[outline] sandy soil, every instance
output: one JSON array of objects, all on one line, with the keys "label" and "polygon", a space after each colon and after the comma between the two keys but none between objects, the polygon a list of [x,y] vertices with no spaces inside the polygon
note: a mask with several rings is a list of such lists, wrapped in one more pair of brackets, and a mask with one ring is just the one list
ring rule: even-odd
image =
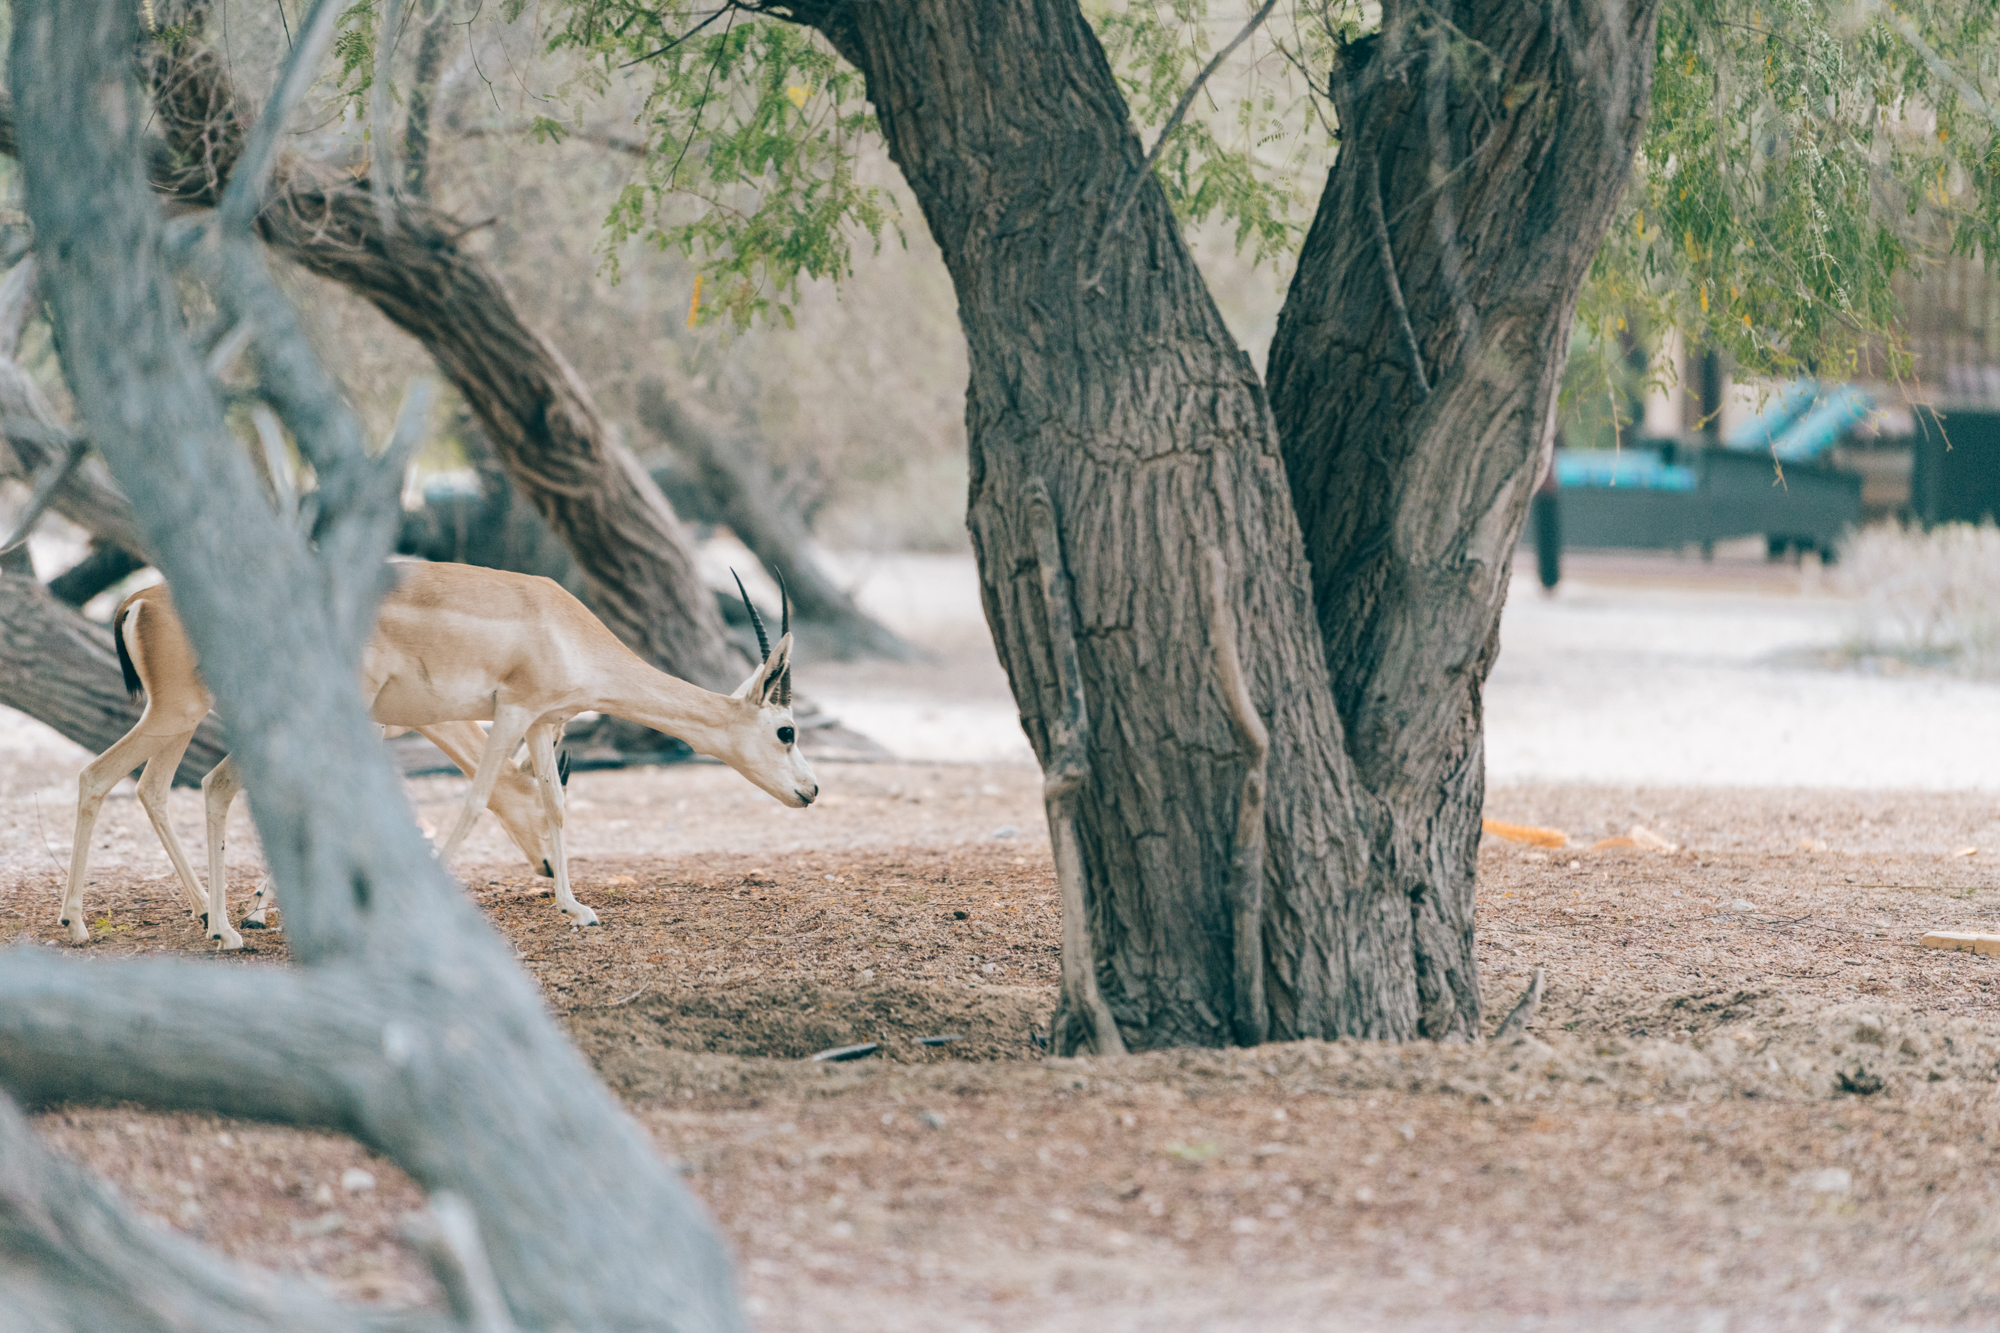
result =
[{"label": "sandy soil", "polygon": [[[1530,1040],[1482,1047],[1299,1042],[1247,1052],[1168,1052],[1116,1060],[1048,1060],[1036,1041],[1054,999],[1056,894],[1030,768],[838,764],[823,772],[827,800],[804,816],[780,810],[713,766],[576,776],[578,890],[606,927],[572,931],[523,866],[496,856],[460,870],[601,1072],[684,1170],[732,1240],[757,1326],[769,1329],[1543,1329],[1986,1328],[2000,1323],[1999,960],[1916,948],[1930,927],[2000,927],[2000,816],[1984,797],[1529,786],[1496,788],[1490,815],[1562,828],[1577,841],[1560,853],[1489,842],[1481,857],[1479,952],[1491,1025],[1541,964],[1549,992]],[[195,1116],[77,1107],[42,1114],[44,1132],[113,1179],[139,1207],[246,1262],[312,1274],[357,1297],[403,1302],[435,1295],[393,1236],[419,1194],[401,1173],[347,1140]],[[202,948],[137,826],[128,864],[98,863],[91,956]],[[57,948],[48,857],[3,872],[0,911],[17,935]],[[1672,855],[1588,847],[1637,821],[1683,846]],[[877,1055],[834,1067],[800,1060],[817,1049],[873,1040]],[[281,965],[281,929],[224,966]],[[436,822],[455,784],[419,783],[420,809]]]},{"label": "sandy soil", "polygon": [[[577,774],[570,790],[577,889],[606,925],[572,931],[490,819],[477,826],[457,869],[605,1079],[683,1170],[731,1240],[756,1326],[770,1330],[1539,1330],[1986,1329],[2000,1326],[2000,959],[1919,950],[1926,929],[2000,929],[2000,804],[1974,791],[1997,784],[1994,686],[1816,671],[1797,664],[1844,632],[1843,606],[1805,574],[1725,553],[1714,567],[1657,557],[1584,557],[1554,600],[1517,585],[1488,702],[1491,817],[1567,832],[1559,852],[1491,842],[1481,851],[1477,945],[1489,1032],[1541,965],[1548,994],[1526,1041],[1453,1046],[1302,1042],[1245,1050],[1052,1061],[1038,1042],[1054,1000],[1058,919],[1038,786],[961,557],[896,557],[849,569],[868,604],[935,654],[914,665],[817,664],[800,684],[911,763],[823,765],[820,803],[788,812],[716,765]],[[341,1137],[119,1107],[49,1109],[39,1125],[153,1216],[247,1263],[309,1275],[355,1297],[404,1304],[437,1296],[394,1236],[421,1193],[397,1170]],[[23,718],[0,714],[0,935],[51,948],[81,752]],[[87,957],[204,950],[128,783],[108,802],[93,842]],[[418,817],[446,826],[464,784],[431,777],[410,784]],[[237,902],[258,877],[257,841],[239,808],[228,853]],[[1677,845],[1672,854],[1591,848],[1637,823]],[[282,928],[216,966],[284,966]],[[189,848],[199,847],[199,795],[174,793],[172,819]],[[853,1064],[808,1063],[813,1051],[872,1041],[878,1051]]]}]

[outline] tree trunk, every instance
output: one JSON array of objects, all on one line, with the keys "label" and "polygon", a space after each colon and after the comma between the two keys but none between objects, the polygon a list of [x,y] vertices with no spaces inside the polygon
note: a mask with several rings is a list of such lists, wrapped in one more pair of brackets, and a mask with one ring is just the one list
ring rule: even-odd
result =
[{"label": "tree trunk", "polygon": [[[970,350],[971,525],[989,621],[1064,828],[1073,828],[1092,977],[1130,1047],[1318,1036],[1474,1037],[1480,1019],[1471,952],[1471,873],[1483,773],[1477,693],[1492,660],[1508,558],[1549,432],[1576,288],[1623,183],[1646,103],[1657,1],[1632,4],[1615,30],[1590,3],[1564,4],[1540,44],[1525,35],[1539,10],[1465,5],[1459,27],[1509,38],[1497,60],[1522,82],[1427,83],[1408,53],[1434,58],[1433,44],[1404,45],[1344,122],[1395,140],[1387,207],[1422,335],[1406,337],[1378,268],[1329,262],[1328,254],[1379,254],[1354,149],[1343,151],[1290,295],[1275,366],[1287,396],[1276,421],[1252,368],[1225,332],[1129,126],[1113,77],[1074,0],[1017,0],[972,8],[934,0],[900,6],[785,4],[781,13],[820,28],[863,72],[892,154],[912,186],[953,277]],[[1070,604],[1089,737],[1080,761],[1058,755],[1064,713],[1050,609]],[[1446,191],[1461,212],[1457,235],[1416,195],[1477,144],[1480,169]],[[1233,870],[1237,845],[1254,854],[1254,829],[1236,826],[1264,773],[1262,873]],[[1054,530],[1040,545],[1067,574],[1068,600],[1042,587],[1035,533],[1039,486]],[[1085,985],[1066,985],[1057,1045],[1089,1043]],[[1414,340],[1426,361],[1423,399],[1396,348]],[[1350,51],[1341,90],[1349,90],[1375,41]],[[1491,103],[1502,121],[1472,127],[1473,108]],[[1240,623],[1234,661],[1216,630]],[[1395,4],[1384,23],[1412,28]]]},{"label": "tree trunk", "polygon": [[768,569],[783,578],[797,616],[826,628],[842,657],[873,656],[907,661],[913,653],[907,644],[863,611],[829,579],[811,554],[804,525],[771,497],[769,478],[747,462],[739,442],[730,440],[697,409],[670,399],[661,381],[649,378],[639,385],[637,409],[641,423],[672,445],[691,466],[719,510],[718,516]]},{"label": "tree trunk", "polygon": [[[239,740],[234,752],[284,905],[294,969],[222,969],[182,960],[77,963],[37,948],[0,954],[0,1084],[33,1101],[131,1099],[343,1130],[397,1162],[433,1196],[435,1213],[472,1217],[458,1239],[489,1254],[494,1317],[531,1328],[741,1329],[725,1254],[699,1208],[564,1038],[506,947],[430,855],[354,682],[395,521],[400,469],[369,458],[336,383],[317,365],[251,234],[217,229],[169,250],[160,206],[143,177],[141,139],[151,109],[131,75],[139,9],[125,0],[27,0],[14,6],[9,80],[18,97],[24,189],[68,381],[166,576],[207,681]],[[368,1328],[368,1312],[329,1305],[326,1319],[294,1319],[275,1301],[246,1301],[247,1278],[220,1288],[189,1266],[157,1262],[168,1247],[106,1235],[140,1223],[104,1197],[46,1207],[38,1191],[64,1182],[34,1155],[0,1152],[0,1273],[36,1266],[36,1317],[63,1327]],[[254,354],[272,402],[319,474],[324,502],[310,542],[274,510],[223,416],[223,398],[185,335],[182,284],[205,275],[219,309],[255,321]],[[88,1219],[88,1234],[68,1235],[56,1218]],[[14,1130],[0,1109],[0,1140]]]},{"label": "tree trunk", "polygon": [[[1064,710],[1056,644],[1073,637],[1089,718],[1080,790],[1050,790],[1074,831],[1096,987],[1132,1048],[1395,1030],[1374,1018],[1375,966],[1392,964],[1396,922],[1340,910],[1367,874],[1341,733],[1312,619],[1306,565],[1261,384],[1224,328],[1156,182],[1141,176],[1143,156],[1100,48],[1074,2],[1027,0],[972,7],[931,0],[907,5],[811,7],[807,13],[863,72],[892,154],[914,189],[953,276],[969,348],[970,519],[985,607],[1030,740],[1046,769],[1054,765]],[[1239,942],[1232,891],[1237,809],[1257,756],[1241,741],[1211,635],[1210,552],[1220,553],[1248,696],[1270,735],[1260,931]],[[1060,1048],[1089,1042],[1088,998],[1069,985],[1056,1028]],[[1068,600],[1045,593],[1040,549],[1064,566]],[[1073,606],[1074,630],[1049,624],[1049,606]],[[1040,541],[1032,513],[1049,514],[1051,540]],[[1264,1012],[1246,1003],[1263,986]]]},{"label": "tree trunk", "polygon": [[[102,753],[131,729],[143,710],[128,697],[109,631],[79,615],[30,578],[0,575],[0,704],[32,716],[93,753]],[[175,775],[177,785],[193,786],[229,752],[219,722],[212,714],[197,732]]]},{"label": "tree trunk", "polygon": [[1454,29],[1415,6],[1385,5],[1383,32],[1348,47],[1332,76],[1343,139],[1269,353],[1271,399],[1312,574],[1319,629],[1372,833],[1370,896],[1408,905],[1417,1021],[1405,1030],[1433,1037],[1478,1035],[1479,1007],[1473,959],[1473,883],[1484,787],[1481,690],[1495,657],[1512,555],[1549,450],[1577,294],[1624,189],[1649,102],[1659,0],[1564,4],[1550,14],[1531,6],[1459,4],[1444,11]]}]

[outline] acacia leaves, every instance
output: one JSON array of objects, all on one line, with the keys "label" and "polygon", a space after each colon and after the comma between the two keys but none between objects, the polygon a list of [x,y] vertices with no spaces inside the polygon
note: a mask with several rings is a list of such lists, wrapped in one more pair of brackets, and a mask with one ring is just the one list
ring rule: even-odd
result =
[{"label": "acacia leaves", "polygon": [[[612,207],[606,224],[611,245],[635,236],[700,257],[712,301],[701,307],[703,318],[724,314],[741,324],[767,311],[784,317],[800,278],[845,277],[857,237],[875,242],[901,222],[891,193],[858,177],[858,149],[876,130],[859,75],[839,59],[816,32],[722,1],[710,7],[684,0],[649,7],[634,0],[576,0],[556,11],[550,49],[580,52],[589,69],[570,89],[575,99],[602,91],[620,74],[639,68],[651,81],[640,122],[647,134],[645,165]],[[1234,225],[1238,247],[1265,261],[1290,255],[1303,235],[1301,213],[1332,150],[1294,56],[1276,38],[1262,38],[1231,61],[1168,141],[1155,170],[1177,215],[1194,223],[1220,218]],[[1138,127],[1157,131],[1214,48],[1207,0],[1117,4],[1092,0],[1086,9],[1118,74]],[[1248,8],[1218,5],[1213,25],[1235,32]],[[544,116],[533,127],[541,137],[561,136],[561,124]]]},{"label": "acacia leaves", "polygon": [[[694,312],[703,319],[721,313],[743,325],[766,311],[786,319],[800,278],[841,278],[850,273],[855,236],[879,244],[884,230],[899,225],[894,201],[884,190],[856,178],[856,141],[876,130],[858,74],[837,58],[815,32],[732,8],[673,3],[650,7],[624,0],[571,5],[552,36],[551,47],[584,52],[589,66],[578,87],[586,93],[602,89],[619,71],[641,66],[652,80],[638,121],[646,135],[644,166],[611,208],[606,225],[612,245],[634,236],[701,257],[710,300]],[[546,118],[536,122],[537,132],[560,136],[562,126]]]},{"label": "acacia leaves", "polygon": [[[1282,40],[1259,33],[1228,68],[1204,86],[1190,115],[1171,133],[1154,169],[1177,217],[1198,224],[1216,216],[1234,225],[1236,245],[1260,262],[1290,256],[1302,239],[1303,225],[1295,212],[1315,195],[1334,146],[1313,104],[1313,88],[1300,74],[1300,55]],[[1245,16],[1238,6],[1209,6],[1205,0],[1164,0],[1160,3],[1113,3],[1109,0],[1087,0],[1083,7],[1111,62],[1135,124],[1156,134],[1218,44],[1210,19],[1227,27],[1219,39],[1225,43]],[[1349,5],[1337,3],[1303,5],[1314,21],[1308,30],[1318,36],[1328,11],[1358,29],[1346,15]],[[1294,44],[1304,50],[1308,40],[1295,35]]]},{"label": "acacia leaves", "polygon": [[[1994,174],[1994,128],[1941,70],[1978,81],[1993,72],[1992,5],[1856,6],[1824,0],[1679,0],[1662,17],[1651,114],[1632,189],[1596,263],[1578,315],[1607,358],[1630,321],[1657,333],[1669,327],[1727,354],[1747,372],[1900,375],[1909,368],[1898,338],[1894,279],[1933,252],[1991,247],[2000,201]],[[1905,32],[1933,48],[1933,66]]]}]

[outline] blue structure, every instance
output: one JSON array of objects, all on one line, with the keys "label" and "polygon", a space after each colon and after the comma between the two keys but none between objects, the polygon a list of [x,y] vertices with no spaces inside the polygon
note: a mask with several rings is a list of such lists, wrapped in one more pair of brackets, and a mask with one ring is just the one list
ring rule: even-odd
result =
[{"label": "blue structure", "polygon": [[1723,444],[1732,449],[1770,454],[1782,462],[1803,462],[1814,458],[1843,437],[1876,407],[1872,396],[1848,384],[1826,389],[1814,380],[1804,379],[1785,384],[1771,396],[1760,413],[1724,437]]}]

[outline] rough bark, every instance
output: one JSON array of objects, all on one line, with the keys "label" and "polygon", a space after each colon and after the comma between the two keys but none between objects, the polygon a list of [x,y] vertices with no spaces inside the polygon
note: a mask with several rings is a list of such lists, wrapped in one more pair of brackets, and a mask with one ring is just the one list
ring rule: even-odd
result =
[{"label": "rough bark", "polygon": [[[31,578],[0,575],[0,704],[27,714],[95,753],[102,753],[131,729],[143,710],[128,697],[108,629],[84,618]],[[212,714],[197,732],[175,775],[177,785],[193,786],[229,752],[219,722]]]},{"label": "rough bark", "polygon": [[1415,963],[1415,1033],[1440,1037],[1478,1034],[1478,991],[1472,958],[1473,879],[1483,799],[1482,687],[1495,657],[1512,553],[1547,458],[1577,294],[1627,180],[1649,101],[1659,0],[1566,0],[1552,7],[1386,4],[1381,33],[1350,46],[1330,76],[1343,140],[1272,342],[1268,377],[1293,498],[1311,565],[1319,629],[1372,834],[1370,896],[1409,907],[1404,949]]},{"label": "rough bark", "polygon": [[[1090,726],[1088,777],[1074,805],[1100,989],[1133,1047],[1310,1036],[1475,1037],[1480,1015],[1471,949],[1471,871],[1483,778],[1478,691],[1491,665],[1508,560],[1549,434],[1576,289],[1624,182],[1647,102],[1656,0],[1617,5],[1385,7],[1386,36],[1349,47],[1335,81],[1346,139],[1288,301],[1273,364],[1278,413],[1222,326],[1143,159],[1105,60],[1072,1],[1022,0],[968,8],[937,0],[900,6],[780,3],[768,10],[817,27],[863,71],[893,157],[912,186],[953,276],[969,348],[970,514],[986,606],[1031,742],[1048,770],[1063,709],[1026,517],[1037,478],[1051,496],[1073,593]],[[1088,1026],[1070,1003],[1056,1025],[1075,1042]],[[1242,688],[1219,641],[1234,619]],[[1252,809],[1264,772],[1261,876]]]},{"label": "rough bark", "polygon": [[783,578],[797,617],[828,629],[842,656],[877,656],[906,661],[913,655],[909,645],[859,608],[826,574],[812,555],[804,525],[771,497],[769,479],[755,469],[738,441],[727,438],[723,429],[698,408],[673,400],[660,380],[648,379],[639,386],[637,409],[640,422],[669,443],[689,463],[716,506],[718,516],[769,570]]},{"label": "rough bark", "polygon": [[[1132,1048],[1233,1042],[1236,980],[1232,877],[1237,809],[1254,756],[1242,744],[1208,636],[1206,550],[1220,551],[1242,636],[1236,647],[1246,689],[1270,736],[1264,860],[1266,991],[1273,1038],[1397,1032],[1382,1021],[1369,959],[1389,956],[1379,914],[1341,910],[1367,870],[1343,745],[1310,606],[1309,578],[1262,385],[1224,327],[1155,181],[1140,176],[1143,156],[1105,58],[1073,0],[1021,0],[972,7],[930,0],[906,5],[790,6],[793,16],[817,24],[863,72],[892,154],[912,186],[955,282],[969,351],[970,516],[986,610],[1031,743],[1047,769],[1064,709],[1027,501],[1038,480],[1050,498],[1071,592],[1081,677],[1089,702],[1088,776],[1072,805],[1100,991]],[[1058,1015],[1058,1033],[1088,1030]]]},{"label": "rough bark", "polygon": [[[557,1029],[510,952],[430,856],[353,681],[372,591],[395,528],[397,476],[360,452],[358,423],[312,370],[299,329],[261,308],[256,351],[275,406],[319,473],[327,497],[312,544],[272,510],[182,326],[179,260],[214,276],[219,306],[247,309],[275,292],[249,233],[179,231],[174,245],[141,171],[147,100],[131,75],[138,11],[125,0],[43,0],[14,6],[11,59],[26,196],[69,383],[167,578],[209,684],[240,741],[234,751],[284,904],[295,970],[226,972],[180,961],[79,965],[33,948],[0,957],[0,1084],[39,1100],[135,1098],[343,1129],[399,1163],[426,1189],[464,1197],[511,1317],[524,1327],[740,1329],[721,1246],[689,1196]],[[199,1282],[155,1266],[161,1284],[134,1293],[149,1328],[293,1328],[302,1324],[225,1309]],[[28,1195],[0,1195],[0,1234],[10,1266],[48,1229]],[[57,1287],[68,1327],[97,1327],[98,1294],[84,1280]],[[81,1265],[97,1236],[57,1240]],[[363,1328],[366,1315],[346,1310],[339,1327]],[[230,1013],[223,1029],[201,1016]]]}]

